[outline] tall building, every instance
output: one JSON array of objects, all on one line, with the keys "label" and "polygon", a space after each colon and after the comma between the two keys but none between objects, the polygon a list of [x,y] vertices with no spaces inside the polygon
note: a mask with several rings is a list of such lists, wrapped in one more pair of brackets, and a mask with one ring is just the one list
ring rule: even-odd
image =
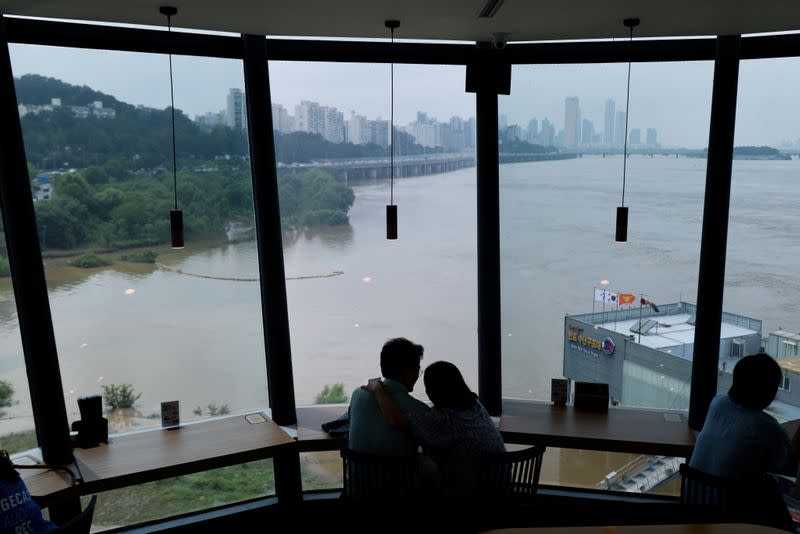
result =
[{"label": "tall building", "polygon": [[564,133],[563,146],[569,148],[577,146],[580,142],[580,110],[578,97],[567,97],[565,100],[565,114]]},{"label": "tall building", "polygon": [[324,136],[325,130],[325,111],[317,102],[307,101],[304,100],[295,107],[295,127],[297,131],[316,133]]},{"label": "tall building", "polygon": [[504,114],[499,114],[498,117],[498,129],[501,131],[505,130],[508,124],[507,116]]},{"label": "tall building", "polygon": [[369,121],[371,137],[370,138],[371,143],[384,147],[388,147],[389,143],[389,121],[378,118],[377,120]]},{"label": "tall building", "polygon": [[605,104],[605,110],[603,136],[603,143],[607,145],[613,145],[615,137],[615,103],[613,99],[608,99]]},{"label": "tall building", "polygon": [[626,113],[623,111],[617,111],[615,121],[615,126],[614,145],[621,148],[624,144],[625,139],[626,121]]},{"label": "tall building", "polygon": [[437,122],[434,118],[430,118],[426,113],[421,112],[417,112],[417,120],[408,125],[407,131],[414,139],[417,144],[426,147],[431,147],[442,146],[442,141],[440,137],[441,132]]},{"label": "tall building", "polygon": [[581,144],[586,145],[592,144],[594,141],[594,126],[592,122],[585,118],[582,122],[581,140]]},{"label": "tall building", "polygon": [[466,147],[475,147],[476,141],[476,120],[474,117],[470,117],[464,124],[465,135],[465,139]]},{"label": "tall building", "polygon": [[539,134],[538,129],[538,120],[534,118],[529,121],[528,125],[527,136],[527,141],[532,144],[536,143],[536,140]]},{"label": "tall building", "polygon": [[553,124],[546,118],[542,122],[541,131],[538,137],[538,141],[540,145],[547,146],[554,146],[555,142],[555,128]]},{"label": "tall building", "polygon": [[352,110],[351,116],[348,120],[346,126],[346,141],[353,144],[369,144],[371,141],[371,135],[370,122],[364,116],[358,115]]},{"label": "tall building", "polygon": [[231,88],[227,96],[226,117],[226,122],[229,127],[236,129],[247,129],[247,116],[245,94],[241,89],[235,88]]},{"label": "tall building", "polygon": [[632,145],[637,145],[641,144],[641,132],[639,128],[635,128],[630,131],[629,139],[629,143]]},{"label": "tall building", "polygon": [[274,103],[272,105],[273,129],[282,133],[288,133],[294,130],[292,116],[291,116],[283,105]]},{"label": "tall building", "polygon": [[646,141],[647,145],[653,146],[657,146],[657,130],[653,128],[648,128],[646,131]]},{"label": "tall building", "polygon": [[343,143],[345,139],[345,129],[343,113],[332,107],[323,107],[323,130],[322,134],[325,139],[332,143]]}]

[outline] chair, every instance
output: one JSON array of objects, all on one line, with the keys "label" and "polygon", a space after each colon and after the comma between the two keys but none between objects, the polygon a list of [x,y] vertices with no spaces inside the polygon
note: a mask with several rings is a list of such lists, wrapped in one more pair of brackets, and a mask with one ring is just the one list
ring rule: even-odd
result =
[{"label": "chair", "polygon": [[91,497],[88,505],[76,516],[63,525],[60,526],[49,532],[61,534],[89,534],[92,523],[94,510],[97,499],[97,495]]},{"label": "chair", "polygon": [[343,461],[343,483],[342,498],[352,500],[364,501],[368,500],[372,501],[388,498],[402,499],[419,498],[421,488],[417,456],[393,456],[375,455],[357,452],[345,448],[341,453]]},{"label": "chair", "polygon": [[518,451],[498,453],[484,453],[481,457],[479,472],[479,487],[483,498],[489,498],[499,500],[506,500],[510,499],[527,500],[531,499],[536,495],[540,476],[543,456],[546,448],[542,446],[534,446],[529,448]]},{"label": "chair", "polygon": [[776,482],[771,476],[765,474],[763,478],[755,480],[739,480],[707,474],[682,463],[679,468],[682,478],[680,501],[684,505],[694,507],[703,517],[703,522],[740,522],[758,524],[794,531],[793,524]]}]

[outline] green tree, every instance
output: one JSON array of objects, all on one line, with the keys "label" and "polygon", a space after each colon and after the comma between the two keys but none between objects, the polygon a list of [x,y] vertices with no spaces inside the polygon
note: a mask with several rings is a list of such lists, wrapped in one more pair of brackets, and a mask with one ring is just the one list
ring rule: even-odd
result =
[{"label": "green tree", "polygon": [[332,385],[325,385],[321,392],[315,396],[314,403],[317,404],[328,404],[345,403],[348,401],[348,397],[344,390],[344,383],[337,383]]},{"label": "green tree", "polygon": [[[5,380],[0,380],[0,408],[7,408],[12,406],[16,403],[13,399],[14,389],[11,383]],[[5,417],[7,412],[4,410],[0,410],[0,417]]]},{"label": "green tree", "polygon": [[137,395],[131,384],[122,384],[120,385],[112,384],[102,386],[104,400],[111,410],[132,408],[137,400],[141,397],[141,392]]}]

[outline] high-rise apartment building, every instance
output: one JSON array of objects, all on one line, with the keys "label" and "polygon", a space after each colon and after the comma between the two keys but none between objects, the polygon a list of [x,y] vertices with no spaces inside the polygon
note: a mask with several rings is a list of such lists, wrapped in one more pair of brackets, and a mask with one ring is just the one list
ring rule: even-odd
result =
[{"label": "high-rise apartment building", "polygon": [[567,97],[565,101],[564,146],[568,148],[575,147],[580,143],[580,131],[581,127],[580,120],[580,110],[578,97]]},{"label": "high-rise apartment building", "polygon": [[624,145],[626,132],[626,113],[623,111],[617,111],[615,121],[615,126],[614,145],[618,147],[622,147]]},{"label": "high-rise apartment building", "polygon": [[376,121],[369,121],[371,136],[370,142],[383,147],[388,147],[389,143],[389,121],[378,118]]},{"label": "high-rise apartment building", "polygon": [[293,123],[293,119],[284,106],[280,104],[272,103],[273,128],[274,130],[282,133],[288,133],[294,130]]},{"label": "high-rise apartment building", "polygon": [[539,133],[538,130],[538,120],[534,118],[529,121],[528,126],[526,138],[528,142],[532,144],[536,143],[537,138]]},{"label": "high-rise apartment building", "polygon": [[657,141],[657,130],[653,128],[648,128],[646,131],[646,141],[647,145],[653,146],[657,146],[658,142]]},{"label": "high-rise apartment building", "polygon": [[245,94],[241,89],[235,88],[231,88],[227,96],[226,117],[226,122],[229,127],[236,129],[247,129],[247,116]]},{"label": "high-rise apartment building", "polygon": [[615,103],[613,99],[608,99],[605,104],[605,110],[603,130],[603,143],[607,145],[613,145],[615,138]]},{"label": "high-rise apartment building", "polygon": [[592,122],[585,118],[582,122],[581,140],[581,144],[586,145],[592,144],[594,141],[594,126]]},{"label": "high-rise apartment building", "polygon": [[328,141],[332,143],[342,143],[345,139],[345,129],[343,113],[332,107],[322,107],[324,120],[322,136]]},{"label": "high-rise apartment building", "polygon": [[553,124],[546,118],[542,122],[541,131],[538,140],[540,145],[547,146],[554,146],[555,142],[555,128]]}]

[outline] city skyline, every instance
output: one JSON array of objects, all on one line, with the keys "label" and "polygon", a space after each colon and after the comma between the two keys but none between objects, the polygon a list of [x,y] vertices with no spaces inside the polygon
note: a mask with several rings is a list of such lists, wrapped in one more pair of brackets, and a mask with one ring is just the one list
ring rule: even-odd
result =
[{"label": "city skyline", "polygon": [[[169,73],[166,55],[71,49],[14,44],[10,48],[15,77],[29,72],[53,77],[77,85],[86,85],[129,103],[164,109],[169,105]],[[658,128],[659,143],[666,147],[706,148],[708,142],[713,62],[637,63],[632,65],[630,114],[633,125]],[[500,112],[507,115],[511,122],[525,127],[531,118],[549,118],[560,131],[565,96],[578,96],[586,118],[593,122],[596,132],[603,123],[606,99],[615,99],[617,111],[624,110],[627,63],[578,65],[521,65],[512,67],[512,95],[498,97]],[[365,117],[389,116],[389,65],[280,62],[269,62],[272,99],[291,109],[303,100],[324,102],[340,109],[356,109]],[[800,145],[800,112],[794,88],[800,84],[800,59],[766,59],[743,61],[740,68],[739,98],[735,144],[740,145],[768,145],[780,147],[787,141]],[[395,123],[404,125],[413,122],[419,109],[441,118],[455,116],[467,117],[475,114],[474,94],[464,92],[465,71],[463,66],[395,65]],[[229,87],[244,87],[241,62],[233,60],[174,56],[176,107],[193,117],[217,108],[218,95],[227,94]]]}]

